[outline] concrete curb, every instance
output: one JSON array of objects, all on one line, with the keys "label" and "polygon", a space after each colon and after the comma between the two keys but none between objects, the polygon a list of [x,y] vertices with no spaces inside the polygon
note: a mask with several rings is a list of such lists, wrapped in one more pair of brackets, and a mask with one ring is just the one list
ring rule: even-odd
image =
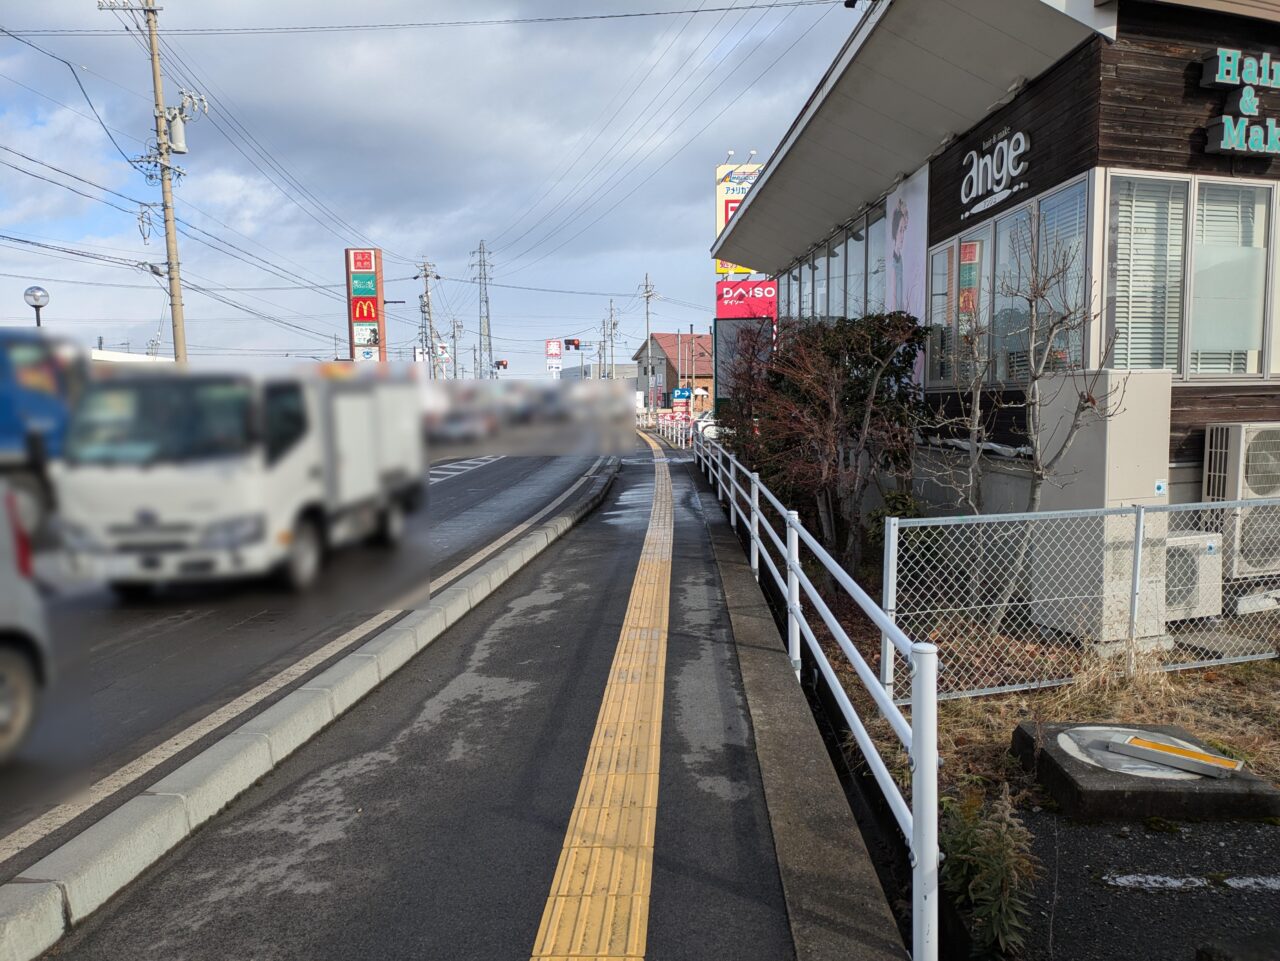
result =
[{"label": "concrete curb", "polygon": [[802,689],[796,679],[773,616],[720,505],[702,477],[696,480],[727,606],[752,727],[774,845],[797,961],[834,961],[855,958],[865,961],[902,961],[907,955],[871,858]]},{"label": "concrete curb", "polygon": [[32,961],[54,945],[74,926],[115,895],[239,795],[363,698],[602,503],[619,469],[620,460],[613,458],[596,470],[583,500],[523,535],[420,609],[396,622],[136,796],[0,887],[0,961]]}]

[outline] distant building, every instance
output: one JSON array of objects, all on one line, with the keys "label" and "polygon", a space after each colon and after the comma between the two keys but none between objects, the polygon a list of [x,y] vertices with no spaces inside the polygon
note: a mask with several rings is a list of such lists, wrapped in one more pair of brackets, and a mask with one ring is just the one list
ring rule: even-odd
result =
[{"label": "distant building", "polygon": [[652,349],[652,370],[649,369],[649,344],[642,344],[633,356],[639,367],[638,384],[637,389],[645,395],[650,406],[660,408],[671,407],[671,391],[678,386],[693,387],[695,392],[693,409],[695,413],[709,409],[714,392],[713,345],[711,334],[655,333],[650,338]]},{"label": "distant building", "polygon": [[565,354],[564,365],[561,372],[561,380],[580,380],[609,379],[616,374],[616,379],[627,384],[628,388],[633,390],[637,389],[638,364],[630,362],[618,362],[614,364],[601,364],[597,362],[585,362],[580,366],[575,363],[573,353]]}]

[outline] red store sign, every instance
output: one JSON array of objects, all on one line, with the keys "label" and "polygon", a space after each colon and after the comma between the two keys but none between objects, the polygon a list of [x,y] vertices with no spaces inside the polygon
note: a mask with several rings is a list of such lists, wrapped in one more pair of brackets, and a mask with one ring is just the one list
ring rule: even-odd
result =
[{"label": "red store sign", "polygon": [[777,299],[777,286],[775,280],[762,280],[758,281],[718,281],[716,287],[716,319],[757,318],[772,318],[776,317]]}]

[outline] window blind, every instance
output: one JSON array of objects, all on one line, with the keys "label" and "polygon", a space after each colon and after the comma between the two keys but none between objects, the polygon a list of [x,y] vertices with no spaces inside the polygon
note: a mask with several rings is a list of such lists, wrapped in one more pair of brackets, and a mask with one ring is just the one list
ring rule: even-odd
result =
[{"label": "window blind", "polygon": [[1179,182],[1125,178],[1112,180],[1110,273],[1112,280],[1111,311],[1115,334],[1114,367],[1143,369],[1178,367],[1184,294],[1184,258],[1188,185]]}]

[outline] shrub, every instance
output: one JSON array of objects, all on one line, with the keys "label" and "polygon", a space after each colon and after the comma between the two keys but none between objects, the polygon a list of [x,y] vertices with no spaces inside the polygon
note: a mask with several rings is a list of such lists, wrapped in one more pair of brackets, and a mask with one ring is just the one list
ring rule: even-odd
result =
[{"label": "shrub", "polygon": [[975,957],[1017,957],[1024,945],[1029,912],[1028,899],[1041,865],[1031,850],[1032,835],[1015,812],[1007,783],[998,796],[984,804],[981,794],[975,791],[958,799],[944,798],[940,841],[946,856],[942,868],[942,883],[955,898],[969,925]]}]

